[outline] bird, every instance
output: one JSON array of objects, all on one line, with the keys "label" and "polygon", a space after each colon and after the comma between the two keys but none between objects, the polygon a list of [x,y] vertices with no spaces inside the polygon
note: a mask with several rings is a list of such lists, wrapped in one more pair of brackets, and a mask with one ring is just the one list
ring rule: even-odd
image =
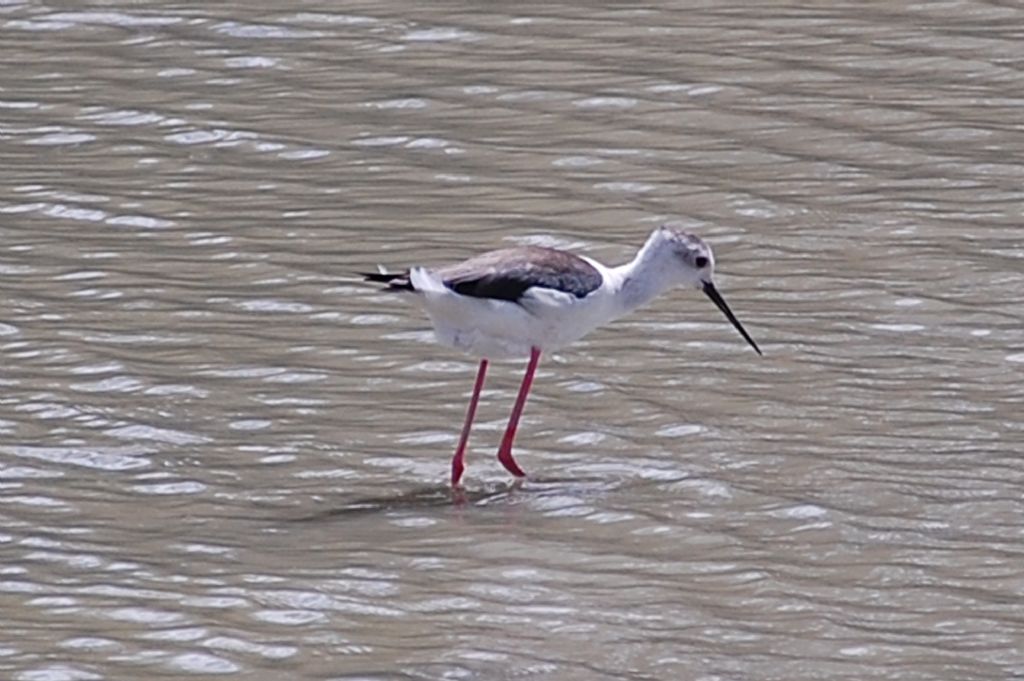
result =
[{"label": "bird", "polygon": [[386,291],[409,294],[430,319],[436,339],[442,344],[480,358],[460,437],[451,464],[451,486],[458,489],[465,469],[465,453],[490,359],[528,356],[527,366],[496,457],[506,470],[518,479],[526,475],[512,454],[512,446],[541,355],[568,346],[596,328],[637,309],[672,288],[696,288],[702,290],[759,356],[764,354],[733,313],[714,283],[715,258],[711,248],[701,237],[664,224],[654,229],[629,263],[609,267],[589,257],[560,249],[530,245],[489,251],[455,264],[433,268],[414,266],[401,272],[389,272],[378,265],[378,272],[359,272],[365,281],[385,284]]}]

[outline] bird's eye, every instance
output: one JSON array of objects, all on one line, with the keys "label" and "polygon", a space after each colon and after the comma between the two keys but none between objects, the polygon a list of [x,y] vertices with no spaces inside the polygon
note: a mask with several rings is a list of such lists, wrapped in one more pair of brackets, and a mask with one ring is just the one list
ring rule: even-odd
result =
[{"label": "bird's eye", "polygon": [[698,269],[702,269],[707,266],[709,261],[707,257],[701,256],[695,257],[695,264]]}]

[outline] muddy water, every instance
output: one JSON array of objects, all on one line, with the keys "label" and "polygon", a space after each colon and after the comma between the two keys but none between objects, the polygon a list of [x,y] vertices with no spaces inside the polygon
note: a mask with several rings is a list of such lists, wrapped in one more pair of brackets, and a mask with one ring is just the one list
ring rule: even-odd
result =
[{"label": "muddy water", "polygon": [[[0,677],[20,681],[228,676],[250,679],[1003,679],[1024,677],[1024,516],[1022,139],[1021,12],[987,3],[773,5],[664,4],[657,10],[457,4],[307,2],[290,9],[258,3],[178,5],[115,2],[77,8],[15,1],[0,6],[0,547]],[[421,314],[350,275],[377,264],[442,263],[510,243],[554,243],[613,263],[626,260],[652,227],[668,220],[698,232],[716,247],[720,286],[767,356],[758,358],[698,293],[678,292],[543,361],[517,444],[530,479],[514,486],[493,458],[523,364],[494,365],[473,438],[464,503],[454,503],[444,483],[476,361],[433,345]]]}]

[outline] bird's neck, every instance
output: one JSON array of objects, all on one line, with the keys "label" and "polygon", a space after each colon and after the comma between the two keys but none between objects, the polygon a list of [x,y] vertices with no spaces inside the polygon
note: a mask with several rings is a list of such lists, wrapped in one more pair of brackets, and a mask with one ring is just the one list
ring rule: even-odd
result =
[{"label": "bird's neck", "polygon": [[614,275],[617,280],[616,298],[621,309],[620,314],[625,314],[648,303],[674,285],[669,269],[662,262],[658,251],[649,240],[630,262],[613,268]]}]

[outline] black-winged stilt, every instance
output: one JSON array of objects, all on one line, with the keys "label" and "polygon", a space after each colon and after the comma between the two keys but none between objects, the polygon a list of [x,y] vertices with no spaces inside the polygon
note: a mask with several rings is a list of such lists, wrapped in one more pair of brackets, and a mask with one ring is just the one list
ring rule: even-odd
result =
[{"label": "black-winged stilt", "polygon": [[416,267],[401,273],[365,273],[366,280],[388,284],[387,290],[415,292],[415,299],[430,318],[438,341],[481,357],[460,440],[452,460],[451,485],[457,486],[463,474],[465,452],[490,358],[530,355],[526,371],[498,452],[498,460],[517,478],[526,475],[512,456],[513,441],[541,353],[566,346],[601,325],[634,310],[669,289],[677,287],[701,288],[759,355],[761,351],[732,312],[713,283],[714,257],[709,245],[696,236],[665,226],[655,229],[633,259],[624,265],[609,267],[587,257],[557,249],[529,246],[491,251],[454,265],[431,269]]}]

